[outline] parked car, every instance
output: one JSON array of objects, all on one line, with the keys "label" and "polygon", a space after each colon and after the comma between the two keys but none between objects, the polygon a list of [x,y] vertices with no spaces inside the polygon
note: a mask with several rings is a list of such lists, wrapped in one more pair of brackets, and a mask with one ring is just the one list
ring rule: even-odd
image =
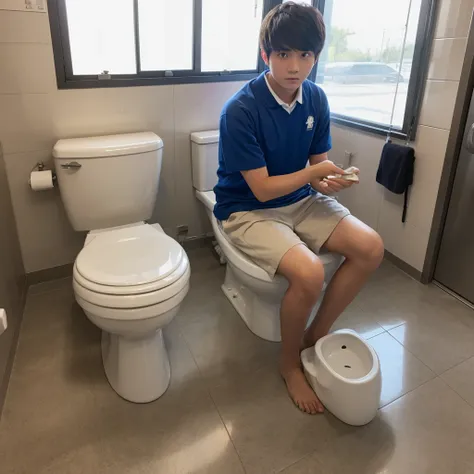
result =
[{"label": "parked car", "polygon": [[374,62],[357,62],[353,63],[331,63],[327,64],[324,73],[324,81],[329,81],[346,84],[390,83],[397,82],[397,77],[399,82],[403,82],[404,78],[398,71],[384,63]]}]

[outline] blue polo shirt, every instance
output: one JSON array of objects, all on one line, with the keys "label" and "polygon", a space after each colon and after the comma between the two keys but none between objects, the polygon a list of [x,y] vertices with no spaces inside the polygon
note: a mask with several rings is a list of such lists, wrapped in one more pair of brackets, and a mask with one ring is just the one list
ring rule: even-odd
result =
[{"label": "blue polo shirt", "polygon": [[264,72],[255,79],[249,82],[226,103],[220,117],[220,125],[218,182],[214,189],[216,197],[214,212],[217,219],[226,220],[233,212],[272,208],[276,208],[293,204],[315,192],[308,184],[289,194],[266,202],[258,201],[240,172],[267,166],[269,176],[289,174],[303,169],[307,164],[310,155],[326,153],[331,148],[330,125],[330,111],[325,93],[315,84],[307,80],[302,85],[302,103],[298,102],[290,114],[278,103],[266,84]]}]

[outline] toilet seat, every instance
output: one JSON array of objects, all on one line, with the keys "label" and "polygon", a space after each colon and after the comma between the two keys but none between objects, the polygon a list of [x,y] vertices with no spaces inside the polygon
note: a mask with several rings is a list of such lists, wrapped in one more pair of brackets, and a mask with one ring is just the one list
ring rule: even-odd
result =
[{"label": "toilet seat", "polygon": [[[226,257],[233,265],[246,274],[255,278],[258,280],[271,283],[278,279],[278,275],[272,280],[266,271],[257,265],[242,252],[234,246],[225,233],[221,225],[212,212],[211,219],[211,223],[213,228],[214,234]],[[212,191],[203,192],[197,191],[195,196],[212,211],[216,202],[215,193]],[[334,263],[339,258],[329,253],[318,254],[318,256],[324,266]]]},{"label": "toilet seat", "polygon": [[[76,295],[93,305],[111,308],[117,308],[126,309],[139,308],[154,305],[164,302],[172,298],[182,291],[189,283],[190,273],[189,262],[186,258],[178,270],[181,274],[180,278],[164,288],[149,292],[132,294],[133,287],[128,294],[112,294],[108,292],[108,287],[103,287],[103,291],[95,291],[82,285],[78,278],[74,277],[73,284]],[[174,275],[169,276],[174,278]]]},{"label": "toilet seat", "polygon": [[74,266],[74,278],[80,286],[94,293],[120,296],[144,294],[158,291],[168,287],[182,278],[189,266],[189,262],[183,249],[175,240],[148,224],[116,229],[99,234],[80,251]]}]

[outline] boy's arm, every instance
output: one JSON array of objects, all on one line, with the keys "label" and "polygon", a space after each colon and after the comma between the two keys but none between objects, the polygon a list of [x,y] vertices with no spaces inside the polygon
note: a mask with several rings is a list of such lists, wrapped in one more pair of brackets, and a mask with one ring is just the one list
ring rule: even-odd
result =
[{"label": "boy's arm", "polygon": [[312,165],[296,172],[284,175],[274,176],[269,176],[267,167],[262,167],[257,169],[241,171],[244,178],[255,196],[259,201],[264,202],[286,195],[315,180],[319,182],[326,176],[337,173],[344,173],[342,170],[329,161],[315,163],[313,167]]}]

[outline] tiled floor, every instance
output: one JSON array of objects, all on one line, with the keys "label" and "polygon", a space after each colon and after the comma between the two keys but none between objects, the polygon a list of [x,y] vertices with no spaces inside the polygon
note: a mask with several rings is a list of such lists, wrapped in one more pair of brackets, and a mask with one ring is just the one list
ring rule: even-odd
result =
[{"label": "tiled floor", "polygon": [[172,384],[164,396],[151,404],[135,405],[122,400],[110,388],[103,374],[99,348],[100,334],[74,302],[70,279],[32,287],[28,298],[14,368],[0,425],[0,473],[115,474],[262,474],[278,472],[285,474],[392,474],[474,474],[474,313],[434,286],[422,286],[386,262],[334,327],[352,327],[369,339],[380,356],[383,375],[382,406],[375,420],[363,428],[349,427],[328,414],[313,417],[300,413],[290,402],[275,365],[279,345],[261,340],[249,332],[219,289],[225,272],[208,248],[190,251],[192,270],[191,290],[180,313],[165,332],[172,365]]}]

